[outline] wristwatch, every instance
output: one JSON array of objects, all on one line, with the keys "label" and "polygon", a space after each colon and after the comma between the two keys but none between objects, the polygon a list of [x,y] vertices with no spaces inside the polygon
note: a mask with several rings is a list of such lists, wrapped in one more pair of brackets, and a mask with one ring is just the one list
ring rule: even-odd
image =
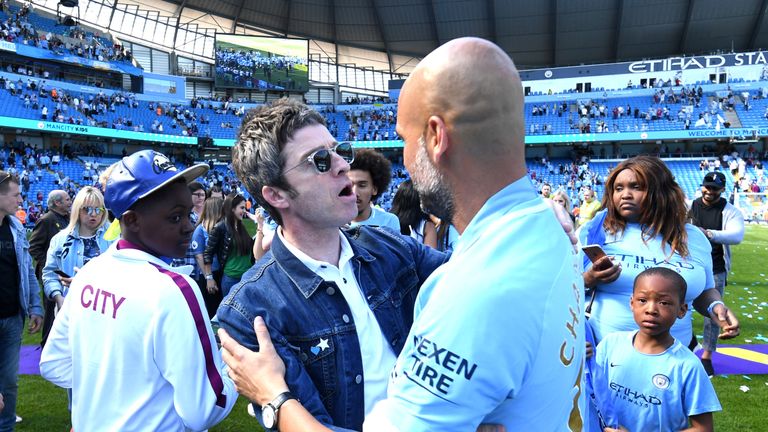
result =
[{"label": "wristwatch", "polygon": [[287,401],[293,399],[297,399],[289,390],[280,394],[271,402],[262,407],[262,418],[264,425],[267,429],[272,429],[276,427],[278,423],[278,409]]}]

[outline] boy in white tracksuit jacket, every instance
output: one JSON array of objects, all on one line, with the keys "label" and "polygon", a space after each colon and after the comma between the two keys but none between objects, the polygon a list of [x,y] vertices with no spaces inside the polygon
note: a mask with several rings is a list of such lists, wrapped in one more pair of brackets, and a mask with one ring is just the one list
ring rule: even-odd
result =
[{"label": "boy in white tracksuit jacket", "polygon": [[226,373],[196,284],[188,275],[191,268],[170,268],[170,257],[184,255],[191,238],[192,226],[188,218],[192,200],[185,184],[206,172],[207,166],[198,165],[180,172],[161,154],[146,150],[124,158],[110,175],[106,185],[105,199],[107,207],[121,220],[122,238],[101,255],[89,262],[74,278],[63,306],[57,317],[42,356],[40,366],[43,377],[57,385],[72,389],[72,423],[75,431],[182,431],[207,429],[225,418],[238,398],[233,383]]}]

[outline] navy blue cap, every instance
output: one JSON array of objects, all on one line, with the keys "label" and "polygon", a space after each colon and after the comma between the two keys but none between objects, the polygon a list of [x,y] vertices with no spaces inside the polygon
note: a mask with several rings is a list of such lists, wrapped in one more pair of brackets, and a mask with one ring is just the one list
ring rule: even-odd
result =
[{"label": "navy blue cap", "polygon": [[714,171],[715,172],[710,172],[705,175],[701,186],[705,186],[719,188],[725,188],[726,184],[726,180],[725,176],[722,172]]},{"label": "navy blue cap", "polygon": [[123,158],[112,171],[107,179],[104,197],[106,207],[118,218],[140,199],[144,198],[161,188],[182,178],[188,183],[205,174],[209,169],[208,165],[202,164],[194,165],[182,171],[178,171],[174,164],[163,154],[150,150],[143,150]]}]

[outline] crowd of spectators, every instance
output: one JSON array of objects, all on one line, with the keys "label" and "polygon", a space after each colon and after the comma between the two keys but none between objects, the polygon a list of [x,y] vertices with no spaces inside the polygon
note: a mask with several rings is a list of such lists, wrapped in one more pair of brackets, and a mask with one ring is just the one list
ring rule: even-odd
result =
[{"label": "crowd of spectators", "polygon": [[44,33],[35,29],[29,19],[34,7],[29,3],[24,3],[16,13],[12,13],[7,1],[2,3],[1,9],[7,16],[0,24],[0,36],[3,40],[28,45],[33,45],[38,48],[49,50],[59,55],[68,54],[99,61],[132,62],[132,55],[130,51],[118,43],[114,43],[110,46],[104,45],[101,38],[94,34],[86,31],[77,25],[68,29],[66,34],[55,34],[49,31]]}]

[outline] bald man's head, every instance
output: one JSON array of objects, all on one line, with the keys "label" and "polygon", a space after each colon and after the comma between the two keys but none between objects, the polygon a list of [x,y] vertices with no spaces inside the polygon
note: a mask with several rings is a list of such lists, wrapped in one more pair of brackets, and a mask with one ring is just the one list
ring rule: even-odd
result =
[{"label": "bald man's head", "polygon": [[[406,82],[401,93],[401,104],[407,113],[404,120],[424,128],[430,116],[437,115],[444,120],[455,142],[472,146],[472,153],[479,156],[498,156],[499,151],[518,153],[522,160],[524,146],[523,91],[519,75],[512,61],[507,54],[491,42],[477,38],[460,38],[448,42],[431,53],[420,62]],[[399,112],[398,121],[403,117],[403,112]]]}]

